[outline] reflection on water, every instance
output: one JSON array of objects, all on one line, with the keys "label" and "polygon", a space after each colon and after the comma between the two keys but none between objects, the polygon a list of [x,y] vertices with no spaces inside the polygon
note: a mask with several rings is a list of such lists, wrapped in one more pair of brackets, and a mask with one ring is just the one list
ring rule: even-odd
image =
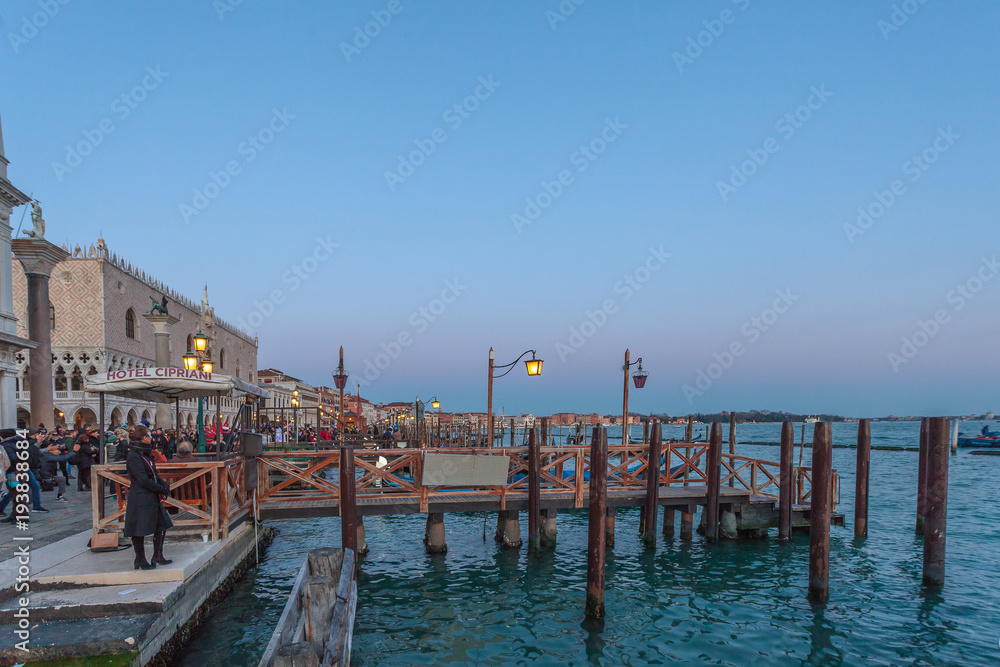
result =
[{"label": "reflection on water", "polygon": [[[618,512],[616,549],[608,551],[605,621],[583,621],[587,530],[586,511],[560,513],[557,550],[529,557],[525,549],[501,552],[493,541],[492,514],[483,540],[483,514],[447,514],[448,553],[430,558],[423,553],[423,515],[366,517],[371,554],[363,560],[352,663],[356,665],[519,664],[636,665],[674,661],[728,665],[908,664],[957,665],[999,664],[1000,586],[992,572],[1000,544],[993,458],[961,455],[951,461],[946,588],[938,593],[925,593],[921,584],[922,550],[913,530],[917,457],[911,452],[873,451],[869,539],[855,541],[851,527],[831,529],[830,602],[819,606],[807,602],[808,538],[798,534],[787,544],[775,539],[707,544],[697,534],[691,542],[661,536],[655,550],[644,549],[639,538],[637,508]],[[260,569],[243,579],[191,644],[183,665],[256,664],[282,609],[294,575],[308,549],[339,543],[339,521],[324,519],[275,522],[280,531]],[[842,475],[841,511],[853,518],[854,450],[836,449],[833,462]],[[911,446],[918,432],[916,424],[873,424],[873,441]],[[740,426],[739,440],[777,441],[778,425]],[[740,444],[738,453],[774,460],[776,447]],[[834,425],[835,443],[853,443],[854,425]]]}]

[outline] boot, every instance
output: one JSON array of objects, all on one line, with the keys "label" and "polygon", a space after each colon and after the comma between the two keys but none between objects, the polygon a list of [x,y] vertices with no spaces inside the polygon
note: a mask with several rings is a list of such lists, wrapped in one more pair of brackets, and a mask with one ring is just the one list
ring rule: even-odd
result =
[{"label": "boot", "polygon": [[173,561],[164,557],[163,552],[163,548],[165,537],[165,532],[158,532],[154,534],[153,539],[154,549],[152,561],[154,564],[165,565],[172,563]]},{"label": "boot", "polygon": [[155,562],[153,563],[146,562],[144,547],[144,537],[134,536],[132,539],[133,548],[135,552],[134,569],[139,570],[147,570],[154,569],[156,566]]}]

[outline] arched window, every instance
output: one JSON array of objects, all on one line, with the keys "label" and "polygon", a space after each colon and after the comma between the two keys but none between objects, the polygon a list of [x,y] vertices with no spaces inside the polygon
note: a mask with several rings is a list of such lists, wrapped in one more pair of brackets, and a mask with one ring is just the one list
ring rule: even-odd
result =
[{"label": "arched window", "polygon": [[75,367],[72,372],[71,377],[71,391],[83,391],[84,385],[84,380],[83,375],[79,367]]},{"label": "arched window", "polygon": [[55,391],[67,391],[67,381],[66,374],[62,366],[58,366],[55,372],[54,385]]},{"label": "arched window", "polygon": [[226,355],[224,349],[220,351],[219,358],[219,369],[221,370],[225,369]]},{"label": "arched window", "polygon": [[97,374],[98,373],[97,369],[93,366],[90,366],[90,367],[87,373],[88,376],[92,376]]},{"label": "arched window", "polygon": [[30,365],[26,365],[23,372],[22,385],[22,391],[26,392],[30,392]]},{"label": "arched window", "polygon": [[131,339],[136,339],[136,323],[134,310],[130,309],[126,311],[125,320],[125,332],[127,337]]},{"label": "arched window", "polygon": [[56,316],[54,306],[50,300],[49,304],[50,326],[51,331],[56,329]]},{"label": "arched window", "polygon": [[193,341],[193,335],[189,334],[186,341],[186,354],[190,354],[194,352]]},{"label": "arched window", "polygon": [[240,366],[240,362],[238,358],[237,360],[235,370],[235,376],[239,378],[241,370]]}]

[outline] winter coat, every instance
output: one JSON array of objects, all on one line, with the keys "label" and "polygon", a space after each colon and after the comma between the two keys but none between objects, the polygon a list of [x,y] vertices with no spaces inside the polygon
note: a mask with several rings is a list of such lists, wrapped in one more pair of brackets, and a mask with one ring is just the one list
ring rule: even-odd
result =
[{"label": "winter coat", "polygon": [[135,447],[144,447],[144,443],[130,443],[130,449],[126,462],[126,466],[131,482],[128,492],[124,529],[124,537],[145,536],[164,531],[171,527],[172,523],[160,500],[160,495],[168,495],[170,485],[157,475],[155,464],[150,457],[142,453]]},{"label": "winter coat", "polygon": [[97,453],[88,440],[86,443],[81,443],[81,447],[73,458],[71,459],[71,463],[78,466],[82,470],[87,470],[95,463],[94,459]]}]

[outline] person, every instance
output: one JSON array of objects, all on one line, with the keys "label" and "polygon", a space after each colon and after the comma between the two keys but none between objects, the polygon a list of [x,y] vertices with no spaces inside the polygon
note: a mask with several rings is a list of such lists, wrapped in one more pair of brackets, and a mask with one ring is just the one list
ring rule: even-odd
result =
[{"label": "person", "polygon": [[187,441],[182,441],[178,447],[176,455],[171,459],[171,463],[196,463],[199,461],[193,454],[193,445]]},{"label": "person", "polygon": [[[169,492],[169,484],[158,475],[151,453],[152,442],[147,428],[141,424],[133,428],[133,439],[130,443],[126,466],[131,482],[129,488],[125,516],[124,535],[131,538],[135,554],[134,569],[149,570],[172,562],[163,556],[165,533],[173,524],[162,502]],[[144,539],[148,534],[153,536],[153,557],[148,562],[145,556]]]},{"label": "person", "polygon": [[81,492],[91,490],[91,468],[94,463],[96,452],[92,446],[88,435],[85,432],[78,437],[75,448],[76,456],[71,460],[73,464],[77,466],[77,490]]},{"label": "person", "polygon": [[[44,431],[38,431],[31,429],[28,433],[28,483],[34,512],[45,512],[50,511],[41,505],[41,487],[38,480],[41,474],[41,456],[39,447],[36,443],[45,439],[46,435]],[[3,445],[8,451],[8,455],[14,463],[20,460],[16,449],[16,444],[20,439],[12,429],[6,429],[3,434],[12,433],[3,439]],[[4,512],[7,506],[13,499],[13,493],[8,493],[0,502],[0,513]],[[14,523],[16,514],[12,515],[3,521],[7,523]]]},{"label": "person", "polygon": [[63,445],[49,443],[47,447],[40,451],[42,462],[41,473],[43,482],[47,482],[57,486],[57,501],[68,502],[65,496],[67,485],[67,479],[59,474],[59,466],[72,459],[80,449],[80,444],[75,444],[71,452]]}]

